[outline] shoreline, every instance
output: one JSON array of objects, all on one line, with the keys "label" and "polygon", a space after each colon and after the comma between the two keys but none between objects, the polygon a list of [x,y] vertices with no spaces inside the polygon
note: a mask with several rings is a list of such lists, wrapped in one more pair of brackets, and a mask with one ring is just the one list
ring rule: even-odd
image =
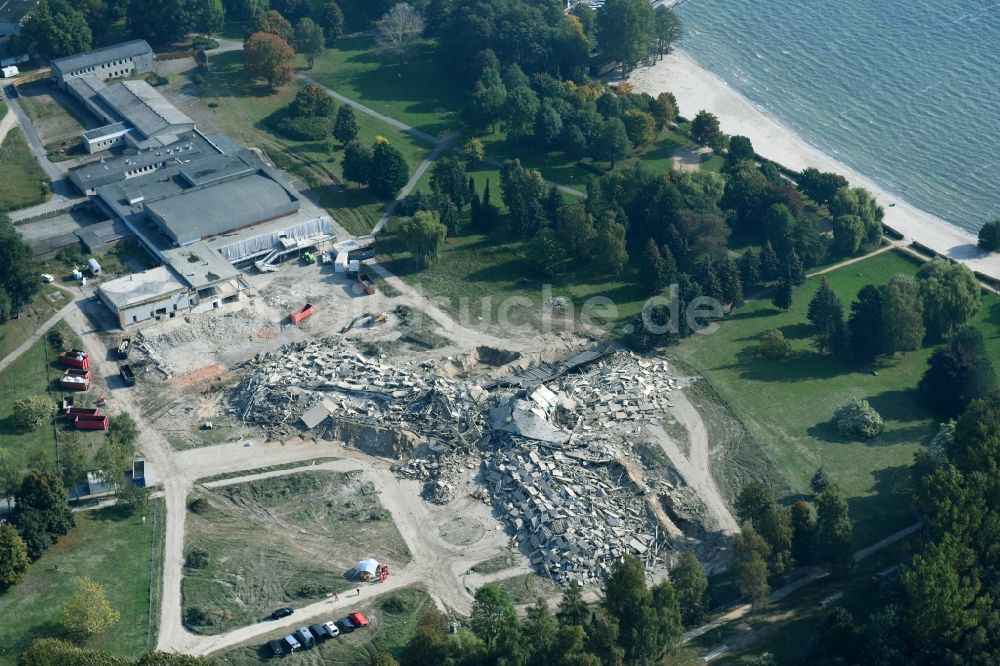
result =
[{"label": "shoreline", "polygon": [[964,263],[972,270],[1000,281],[1000,254],[988,254],[978,250],[976,236],[908,203],[903,199],[888,192],[870,179],[813,146],[793,131],[762,111],[723,80],[703,67],[682,49],[675,50],[655,64],[636,68],[627,79],[637,91],[656,95],[667,90],[676,96],[681,115],[692,119],[702,108],[718,116],[723,131],[730,135],[743,135],[750,138],[758,154],[796,171],[812,166],[822,171],[834,172],[845,176],[852,186],[859,186],[869,189],[885,210],[884,225],[900,234],[909,242],[915,242],[941,255]]}]

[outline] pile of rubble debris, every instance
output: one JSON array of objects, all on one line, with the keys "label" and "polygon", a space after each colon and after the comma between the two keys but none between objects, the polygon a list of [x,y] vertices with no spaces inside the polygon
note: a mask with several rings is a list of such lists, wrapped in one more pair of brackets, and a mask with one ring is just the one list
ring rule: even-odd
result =
[{"label": "pile of rubble debris", "polygon": [[223,314],[207,313],[195,316],[185,316],[137,333],[135,345],[168,377],[184,371],[174,367],[168,360],[172,352],[178,347],[194,342],[205,341],[215,345],[230,345],[243,341],[247,341],[253,336],[274,328],[274,324],[247,309],[229,312]]},{"label": "pile of rubble debris", "polygon": [[428,442],[432,450],[470,450],[482,436],[479,402],[486,398],[486,392],[473,385],[465,385],[436,376],[429,365],[422,365],[413,370],[387,365],[358,353],[338,338],[327,337],[319,340],[290,343],[274,352],[261,354],[241,366],[248,371],[230,396],[230,406],[244,423],[261,427],[271,438],[283,437],[295,432],[301,423],[309,430],[329,424],[329,419],[387,427],[414,433]]}]

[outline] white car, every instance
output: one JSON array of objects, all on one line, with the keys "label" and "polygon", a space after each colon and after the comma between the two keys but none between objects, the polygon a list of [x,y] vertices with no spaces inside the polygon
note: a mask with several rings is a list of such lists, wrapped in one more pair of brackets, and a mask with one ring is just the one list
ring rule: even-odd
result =
[{"label": "white car", "polygon": [[42,274],[41,277],[42,281],[46,283],[52,283],[55,279],[53,275],[49,274],[45,273],[47,274]]},{"label": "white car", "polygon": [[339,635],[340,631],[334,622],[327,622],[322,625],[326,630],[328,634],[331,638]]}]

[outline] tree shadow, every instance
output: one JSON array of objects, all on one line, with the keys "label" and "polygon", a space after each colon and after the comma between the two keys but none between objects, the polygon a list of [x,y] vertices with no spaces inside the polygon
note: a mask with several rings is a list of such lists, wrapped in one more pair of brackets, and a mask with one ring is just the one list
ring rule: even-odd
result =
[{"label": "tree shadow", "polygon": [[898,421],[903,422],[924,419],[928,416],[929,412],[923,408],[919,401],[919,397],[915,387],[906,389],[886,391],[868,399],[869,404],[887,421]]},{"label": "tree shadow", "polygon": [[117,505],[94,510],[90,513],[94,521],[119,523],[126,521],[132,517],[134,512],[130,507]]},{"label": "tree shadow", "polygon": [[767,359],[756,356],[752,347],[746,347],[737,354],[738,363],[722,367],[726,369],[738,369],[742,378],[762,382],[791,382],[820,379],[830,379],[845,374],[843,367],[834,358],[822,356],[810,351],[794,351],[786,359]]},{"label": "tree shadow", "polygon": [[778,328],[787,340],[805,339],[811,337],[813,333],[813,328],[807,323],[802,322],[778,327]]},{"label": "tree shadow", "polygon": [[925,443],[934,435],[933,430],[924,425],[916,424],[884,431],[869,439],[862,439],[844,435],[837,429],[832,416],[828,421],[820,422],[807,429],[807,433],[812,437],[818,440],[836,444],[853,445],[863,445],[869,447],[882,447],[900,444]]},{"label": "tree shadow", "polygon": [[874,482],[870,494],[852,497],[847,499],[850,517],[855,525],[855,535],[854,544],[856,548],[866,547],[900,529],[904,528],[918,519],[913,507],[911,470],[910,466],[894,466],[873,471]]}]

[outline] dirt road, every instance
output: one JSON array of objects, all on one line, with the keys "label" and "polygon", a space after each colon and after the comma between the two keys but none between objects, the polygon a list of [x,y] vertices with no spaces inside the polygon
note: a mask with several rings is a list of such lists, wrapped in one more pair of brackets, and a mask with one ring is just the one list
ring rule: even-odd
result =
[{"label": "dirt road", "polygon": [[701,416],[682,391],[677,391],[671,394],[673,404],[672,413],[681,425],[687,430],[689,438],[689,454],[686,456],[660,425],[650,424],[645,426],[646,432],[656,440],[686,483],[695,490],[714,520],[716,529],[732,535],[739,531],[739,526],[717,486],[711,472],[711,452],[706,428]]}]

